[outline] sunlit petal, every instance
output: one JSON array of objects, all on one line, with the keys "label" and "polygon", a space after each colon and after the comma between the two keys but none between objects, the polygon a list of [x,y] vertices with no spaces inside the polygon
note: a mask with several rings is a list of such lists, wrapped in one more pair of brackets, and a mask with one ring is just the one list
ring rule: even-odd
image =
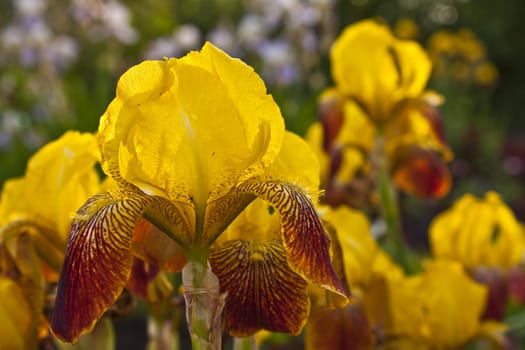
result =
[{"label": "sunlit petal", "polygon": [[[110,105],[102,118],[99,130],[104,169],[114,177],[121,177],[147,193],[162,196],[168,199],[202,206],[221,197],[231,189],[239,179],[256,175],[275,158],[282,141],[284,126],[278,107],[266,90],[262,81],[250,68],[239,60],[233,59],[210,44],[206,44],[200,52],[193,52],[184,58],[153,62],[147,61],[132,68],[122,76],[117,88],[117,97]],[[143,89],[136,81],[147,81]]]}]

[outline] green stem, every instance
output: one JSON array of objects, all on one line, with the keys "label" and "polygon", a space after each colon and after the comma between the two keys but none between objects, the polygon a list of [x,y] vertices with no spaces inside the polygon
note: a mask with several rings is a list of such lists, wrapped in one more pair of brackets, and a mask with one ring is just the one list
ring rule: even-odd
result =
[{"label": "green stem", "polygon": [[387,244],[392,251],[393,258],[402,266],[406,273],[410,271],[410,267],[408,261],[408,251],[402,237],[400,219],[397,202],[393,188],[392,188],[388,174],[384,169],[379,169],[379,191],[383,217],[387,227]]},{"label": "green stem", "polygon": [[375,151],[376,163],[378,174],[378,188],[383,219],[385,220],[387,232],[387,246],[396,262],[401,265],[405,272],[410,272],[411,270],[408,258],[409,253],[402,236],[401,224],[396,193],[392,185],[389,173],[388,163],[385,145],[385,141],[381,134],[376,140]]},{"label": "green stem", "polygon": [[250,336],[252,337],[238,338],[234,338],[233,343],[233,350],[256,350],[258,349],[256,341],[254,336]]},{"label": "green stem", "polygon": [[222,334],[222,313],[225,303],[225,295],[220,294],[218,279],[212,272],[206,261],[203,265],[202,261],[193,260],[189,260],[182,272],[182,279],[184,290],[184,296],[186,303],[186,317],[189,331],[191,338],[193,350],[217,350],[221,349],[222,342],[221,338]]}]

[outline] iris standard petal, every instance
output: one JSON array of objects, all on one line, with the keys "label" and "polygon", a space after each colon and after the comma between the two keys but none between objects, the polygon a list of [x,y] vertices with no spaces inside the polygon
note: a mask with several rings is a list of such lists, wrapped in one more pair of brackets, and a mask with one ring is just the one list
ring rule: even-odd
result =
[{"label": "iris standard petal", "polygon": [[274,332],[284,332],[294,334],[299,334],[307,319],[310,303],[306,290],[307,282],[290,268],[286,259],[286,253],[279,240],[263,241],[254,241],[230,240],[219,248],[211,251],[210,258],[212,269],[220,281],[221,289],[228,293],[226,309],[227,324],[231,335],[236,336],[250,336],[259,330],[264,329]]},{"label": "iris standard petal", "polygon": [[[118,169],[117,177],[121,177],[147,193],[162,196],[171,200],[202,206],[225,195],[240,178],[254,175],[261,171],[263,165],[271,163],[280,148],[284,126],[278,107],[266,92],[263,83],[253,70],[239,60],[234,59],[207,43],[200,52],[194,52],[184,58],[140,64],[124,74],[117,87],[117,96],[101,119],[100,134],[104,168],[110,172]],[[128,82],[141,79],[149,87],[145,93]]]},{"label": "iris standard petal", "polygon": [[69,214],[74,213],[84,202],[88,198],[99,190],[99,180],[94,166],[98,159],[99,155],[94,135],[87,133],[81,133],[74,131],[68,131],[58,139],[45,145],[29,160],[24,177],[9,180],[4,184],[0,206],[0,226],[17,219],[29,220],[37,222],[42,226],[46,226],[53,231],[55,241],[66,241],[71,221]]},{"label": "iris standard petal", "polygon": [[108,192],[94,196],[81,207],[74,218],[64,264],[61,274],[52,319],[52,331],[59,338],[66,341],[76,341],[79,335],[92,329],[96,322],[110,305],[114,303],[125,285],[131,270],[133,259],[131,252],[131,240],[133,231],[137,221],[144,209],[152,199],[148,197],[130,193],[112,193]]},{"label": "iris standard petal", "polygon": [[415,43],[403,41],[395,38],[386,25],[381,24],[373,20],[364,20],[346,28],[332,46],[330,54],[332,66],[332,75],[338,87],[352,98],[356,99],[371,119],[377,122],[383,122],[391,116],[395,105],[403,99],[414,97],[421,93],[430,74],[431,64],[423,49]]}]

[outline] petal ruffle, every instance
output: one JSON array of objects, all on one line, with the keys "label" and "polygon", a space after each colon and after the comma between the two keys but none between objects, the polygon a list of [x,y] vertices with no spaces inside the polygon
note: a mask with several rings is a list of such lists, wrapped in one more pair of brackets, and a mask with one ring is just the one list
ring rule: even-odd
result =
[{"label": "petal ruffle", "polygon": [[255,194],[273,205],[281,215],[281,234],[288,261],[293,270],[308,280],[344,297],[346,302],[346,297],[340,282],[337,277],[331,264],[329,250],[330,240],[323,227],[312,202],[306,194],[295,185],[276,181],[264,181],[250,180],[240,184],[236,187],[241,191]]},{"label": "petal ruffle", "polygon": [[265,242],[233,240],[227,242],[219,248],[212,250],[210,256],[210,262],[214,273],[219,279],[222,290],[228,293],[226,309],[227,324],[231,335],[239,337],[252,335],[259,330],[264,329],[274,332],[282,332],[298,334],[306,322],[310,307],[310,303],[306,290],[307,282],[289,267],[286,258],[286,253],[279,241],[275,240]]},{"label": "petal ruffle", "polygon": [[80,334],[89,331],[110,305],[114,303],[120,294],[128,279],[131,270],[133,259],[131,252],[131,244],[132,234],[137,221],[144,209],[155,198],[131,193],[106,192],[92,197],[80,208],[73,220],[72,229],[60,278],[51,326],[53,333],[62,340],[75,342]]},{"label": "petal ruffle", "polygon": [[284,131],[284,123],[278,107],[271,96],[267,94],[263,82],[251,68],[207,43],[200,52],[193,52],[183,58],[156,62],[148,61],[134,67],[122,75],[117,87],[117,96],[109,106],[101,119],[99,131],[104,170],[121,183],[127,181],[149,194],[159,195],[168,199],[203,206],[227,193],[239,179],[260,174],[263,168],[272,162],[280,148]]}]

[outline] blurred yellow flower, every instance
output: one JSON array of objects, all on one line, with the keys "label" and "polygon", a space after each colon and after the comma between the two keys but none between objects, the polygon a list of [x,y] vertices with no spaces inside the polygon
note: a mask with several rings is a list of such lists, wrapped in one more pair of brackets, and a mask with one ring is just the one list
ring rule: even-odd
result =
[{"label": "blurred yellow flower", "polygon": [[497,67],[493,63],[489,62],[483,62],[479,64],[474,68],[474,78],[477,84],[481,86],[492,86],[498,81],[499,77],[499,73]]},{"label": "blurred yellow flower", "polygon": [[34,324],[32,317],[31,307],[19,286],[12,280],[0,275],[0,346],[2,349],[17,350],[22,350],[36,348],[37,344],[35,335]]},{"label": "blurred yellow flower", "polygon": [[332,73],[337,88],[349,97],[356,100],[358,104],[375,124],[383,124],[389,120],[393,119],[400,104],[407,100],[416,98],[423,92],[431,71],[431,63],[424,50],[415,42],[396,39],[387,26],[372,20],[364,20],[347,27],[334,43],[330,53]]},{"label": "blurred yellow flower", "polygon": [[456,201],[452,207],[436,217],[430,225],[430,237],[432,251],[435,257],[455,260],[470,268],[481,266],[510,268],[522,261],[525,250],[525,230],[523,225],[517,220],[512,212],[495,192],[487,192],[484,198],[477,198],[470,194],[466,194]]},{"label": "blurred yellow flower", "polygon": [[[0,278],[5,289],[1,290],[11,295],[0,298],[0,309],[14,307],[21,308],[12,320],[16,326],[23,317],[29,318],[29,334],[26,325],[20,329],[24,334],[24,341],[35,346],[41,338],[48,336],[48,321],[44,314],[47,283],[55,282],[60,271],[73,214],[88,197],[99,191],[99,181],[97,172],[94,167],[99,158],[99,154],[94,135],[70,131],[58,139],[44,146],[30,159],[24,176],[6,181],[3,188],[0,200]],[[5,347],[5,337],[1,337],[0,347]],[[14,282],[17,287],[11,287]]]},{"label": "blurred yellow flower", "polygon": [[434,32],[430,37],[427,44],[427,51],[432,61],[434,68],[433,73],[436,77],[446,79],[452,78],[453,81],[460,84],[473,83],[482,87],[490,87],[494,86],[498,79],[498,71],[496,66],[489,60],[486,47],[471,29],[462,28],[455,32],[448,30],[442,30]]},{"label": "blurred yellow flower", "polygon": [[[445,140],[440,116],[437,108],[442,101],[442,97],[435,93],[427,92],[421,95],[419,100],[399,108],[397,117],[382,127],[383,139],[379,138],[379,132],[355,101],[346,99],[335,89],[327,89],[320,98],[320,122],[313,124],[307,131],[306,138],[320,159],[322,184],[326,191],[325,198],[327,203],[337,205],[350,199],[354,202],[361,196],[369,196],[373,188],[367,185],[366,178],[373,179],[378,148],[384,147],[389,166],[389,171],[396,184],[404,191],[422,198],[441,197],[448,193],[451,185],[451,178],[446,163],[452,159],[452,153]],[[384,144],[377,145],[378,140]]]},{"label": "blurred yellow flower", "polygon": [[458,263],[437,260],[428,262],[423,273],[400,280],[388,280],[388,294],[391,318],[391,329],[387,330],[386,339],[402,338],[405,342],[418,344],[419,348],[456,348],[474,337],[480,331],[481,323],[480,318],[484,309],[488,290],[482,285],[474,281],[463,271],[463,267]]},{"label": "blurred yellow flower", "polygon": [[[166,234],[171,245],[178,245],[189,260],[205,266],[208,257],[219,278],[220,288],[229,292],[227,321],[232,334],[251,335],[261,328],[296,333],[300,331],[308,310],[303,289],[307,283],[314,283],[346,298],[330,263],[329,240],[313,205],[316,198],[319,172],[314,158],[304,141],[286,131],[279,109],[260,78],[250,67],[207,42],[200,51],[191,52],[183,58],[144,62],[124,72],[117,85],[116,96],[100,119],[99,136],[103,170],[115,181],[117,188],[91,197],[76,214],[59,284],[52,325],[53,332],[62,339],[73,342],[81,333],[88,332],[121,292],[131,272],[134,259],[147,257],[155,262],[159,256],[166,257],[158,236]],[[255,198],[263,200],[278,214],[277,227],[263,225],[216,240]],[[269,216],[268,208],[258,206],[250,220]],[[156,226],[155,230],[145,225],[146,233],[136,227],[144,218]],[[287,285],[282,279],[281,271],[296,282]],[[248,226],[242,215],[235,225]],[[283,308],[298,312],[287,318]],[[289,297],[289,304],[274,303]],[[242,263],[233,271],[233,262]],[[254,307],[249,316],[244,310]],[[270,290],[280,293],[272,297]],[[137,235],[141,246],[137,249]]]},{"label": "blurred yellow flower", "polygon": [[0,209],[0,227],[15,222],[33,222],[52,231],[56,239],[65,243],[69,233],[72,215],[83,203],[90,196],[99,190],[99,179],[94,167],[100,156],[95,138],[92,134],[69,131],[57,140],[48,144],[37,152],[28,162],[24,177],[7,180],[4,184]]},{"label": "blurred yellow flower", "polygon": [[420,29],[417,23],[409,17],[404,17],[397,20],[394,26],[393,31],[398,38],[406,40],[417,40],[420,34]]}]

